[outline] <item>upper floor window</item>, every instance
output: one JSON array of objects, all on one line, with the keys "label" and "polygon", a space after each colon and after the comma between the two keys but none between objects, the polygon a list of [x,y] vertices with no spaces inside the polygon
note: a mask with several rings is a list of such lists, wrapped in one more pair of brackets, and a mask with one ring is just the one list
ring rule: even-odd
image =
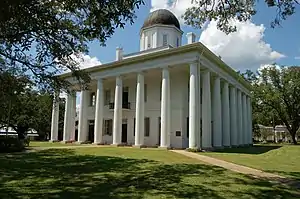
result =
[{"label": "upper floor window", "polygon": [[163,46],[167,46],[168,44],[168,36],[169,35],[165,34],[163,36]]},{"label": "upper floor window", "polygon": [[177,38],[177,43],[176,44],[178,48],[179,46],[179,38]]},{"label": "upper floor window", "polygon": [[96,101],[96,97],[95,92],[92,92],[90,96],[90,106],[95,106]]},{"label": "upper floor window", "polygon": [[105,105],[109,105],[111,96],[110,95],[110,90],[105,90],[105,102],[104,100]]},{"label": "upper floor window", "polygon": [[145,84],[144,87],[144,101],[147,102],[147,84]]}]

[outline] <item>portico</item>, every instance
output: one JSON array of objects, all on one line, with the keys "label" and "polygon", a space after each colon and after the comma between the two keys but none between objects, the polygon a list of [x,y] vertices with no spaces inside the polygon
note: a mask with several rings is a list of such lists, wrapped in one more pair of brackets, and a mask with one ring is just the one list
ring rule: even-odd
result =
[{"label": "portico", "polygon": [[[159,24],[153,24],[148,20],[147,25],[141,29],[141,52],[123,55],[123,49],[117,47],[116,54],[116,61],[99,66],[84,69],[91,74],[92,81],[87,88],[81,88],[69,73],[60,76],[67,80],[73,85],[71,89],[80,93],[80,109],[76,117],[75,96],[71,93],[67,95],[65,109],[63,142],[72,140],[83,143],[90,139],[94,144],[130,145],[138,147],[149,146],[156,146],[164,148],[180,148],[207,149],[248,145],[252,143],[251,104],[249,85],[232,69],[202,44],[195,41],[195,34],[188,34],[188,44],[181,46],[181,32],[178,24],[165,23],[162,18]],[[54,101],[52,122],[51,141],[58,140],[58,112],[57,101]],[[154,47],[148,45],[147,32],[157,30],[153,38],[157,39]],[[171,42],[171,37],[180,38],[176,47]],[[75,135],[75,121],[78,121],[78,134]],[[159,30],[163,30],[161,41]],[[167,45],[165,45],[165,35],[167,35]],[[90,126],[91,120],[94,125]]]}]

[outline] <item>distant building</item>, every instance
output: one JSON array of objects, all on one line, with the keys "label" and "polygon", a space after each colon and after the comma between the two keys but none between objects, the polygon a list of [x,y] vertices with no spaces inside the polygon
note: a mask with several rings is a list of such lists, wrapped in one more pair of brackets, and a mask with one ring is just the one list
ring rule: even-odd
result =
[{"label": "distant building", "polygon": [[[12,136],[18,136],[17,132],[12,128],[10,127],[9,126],[7,130],[7,127],[2,127],[4,128],[0,128],[0,136],[7,136],[5,135]],[[30,137],[30,139],[34,140],[35,138],[39,136],[39,135],[36,130],[32,129],[31,129],[27,131],[26,134],[27,137]]]}]

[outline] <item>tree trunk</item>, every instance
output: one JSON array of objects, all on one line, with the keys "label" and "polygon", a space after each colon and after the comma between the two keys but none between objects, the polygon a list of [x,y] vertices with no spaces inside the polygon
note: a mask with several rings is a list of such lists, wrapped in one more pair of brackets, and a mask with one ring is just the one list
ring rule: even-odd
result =
[{"label": "tree trunk", "polygon": [[296,135],[296,131],[295,133],[291,133],[292,140],[294,145],[297,145]]}]

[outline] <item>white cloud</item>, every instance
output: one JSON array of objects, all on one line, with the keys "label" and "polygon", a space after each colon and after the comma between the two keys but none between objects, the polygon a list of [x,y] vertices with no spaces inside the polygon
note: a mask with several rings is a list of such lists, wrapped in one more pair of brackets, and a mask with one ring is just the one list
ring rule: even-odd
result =
[{"label": "white cloud", "polygon": [[[84,69],[98,65],[101,65],[102,64],[98,59],[97,57],[92,57],[88,55],[82,54],[78,54],[77,57],[74,53],[72,56],[71,54],[71,58],[79,64],[79,68],[82,69]],[[69,69],[65,69],[64,72],[70,72],[70,70]]]},{"label": "white cloud", "polygon": [[263,24],[259,25],[256,25],[249,21],[245,22],[234,21],[233,23],[237,28],[237,32],[232,33],[228,35],[221,31],[216,28],[217,21],[211,21],[208,25],[202,32],[200,37],[200,41],[216,54],[221,56],[224,61],[235,69],[240,70],[250,69],[255,70],[261,65],[270,64],[274,63],[278,59],[285,57],[285,55],[273,50],[270,45],[263,40],[265,28]]},{"label": "white cloud", "polygon": [[[281,58],[286,57],[279,52],[273,50],[270,45],[263,40],[265,28],[264,25],[256,25],[249,21],[245,22],[233,21],[233,25],[237,25],[237,32],[232,33],[228,35],[217,29],[216,21],[212,21],[206,25],[202,32],[200,37],[200,41],[216,54],[221,56],[224,61],[235,69],[240,70],[250,69],[255,70],[261,65],[270,64]],[[187,8],[192,7],[192,0],[174,0],[170,2],[169,0],[151,0],[152,6],[151,11],[161,8],[165,8],[171,11],[179,18],[181,23],[183,23],[181,16],[183,15]],[[300,58],[300,57],[296,57],[295,59]]]},{"label": "white cloud", "polygon": [[188,8],[192,7],[192,0],[151,0],[151,11],[153,11],[159,9],[167,9],[174,13],[182,24],[184,23],[182,16]]}]

